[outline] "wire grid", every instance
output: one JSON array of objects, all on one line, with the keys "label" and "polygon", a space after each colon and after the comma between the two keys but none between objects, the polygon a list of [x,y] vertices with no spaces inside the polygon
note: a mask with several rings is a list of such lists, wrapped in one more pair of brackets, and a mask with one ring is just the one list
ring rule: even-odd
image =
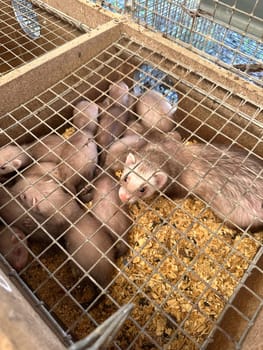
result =
[{"label": "wire grid", "polygon": [[[263,56],[263,51],[262,36],[258,38],[253,37],[248,30],[249,25],[242,31],[232,26],[232,17],[240,13],[237,0],[232,1],[230,6],[222,1],[217,1],[211,4],[216,8],[214,10],[208,11],[201,9],[199,0],[178,0],[174,1],[145,0],[141,1],[99,1],[103,6],[117,12],[124,12],[132,13],[133,20],[149,28],[162,33],[165,37],[178,42],[185,45],[190,49],[197,50],[199,54],[251,81],[262,86]],[[219,22],[216,18],[216,14],[217,8],[221,5],[233,15],[226,14],[225,18],[231,17],[228,23]],[[257,19],[263,28],[262,17],[256,12],[258,0],[255,5],[251,6],[251,12],[246,15],[253,19]]]},{"label": "wire grid", "polygon": [[[1,0],[0,5],[0,38],[1,42],[0,57],[0,76],[4,75],[46,53],[83,34],[83,31],[78,28],[68,21],[65,16],[64,20],[60,19],[54,10],[53,14],[50,10],[50,7],[46,6],[44,9],[37,6],[33,6],[33,10],[37,17],[38,24],[40,27],[40,37],[36,39],[31,39],[21,28],[16,18],[12,7],[10,1]],[[35,1],[34,4],[41,5],[43,3],[39,1],[39,4]],[[46,12],[48,8],[50,12]]]},{"label": "wire grid", "polygon": [[[178,349],[184,346],[195,349],[200,349],[214,338],[208,337],[211,332],[219,332],[233,345],[239,347],[262,305],[262,295],[245,278],[251,274],[257,275],[260,282],[262,274],[262,263],[256,264],[261,255],[262,247],[260,236],[251,234],[245,231],[240,233],[234,232],[220,225],[213,229],[206,227],[206,205],[194,214],[179,201],[167,216],[162,215],[159,202],[154,201],[145,207],[145,212],[149,211],[173,230],[176,228],[168,222],[175,211],[181,212],[182,217],[189,216],[191,223],[183,229],[177,228],[174,232],[174,240],[167,246],[156,227],[161,229],[156,222],[152,221],[149,226],[143,223],[144,210],[132,217],[145,234],[129,245],[130,253],[120,262],[116,263],[116,273],[107,287],[101,288],[90,298],[91,289],[86,286],[85,271],[78,265],[82,273],[73,273],[68,253],[63,243],[63,232],[45,246],[29,240],[28,250],[30,254],[29,262],[18,274],[29,286],[33,294],[45,303],[51,318],[54,317],[64,329],[63,338],[70,343],[65,334],[71,334],[75,340],[83,337],[89,333],[124,304],[130,302],[135,303],[135,309],[111,348],[116,349],[139,349],[143,348],[160,349]],[[180,65],[123,36],[119,41],[113,44],[77,70],[44,92],[3,117],[12,121],[2,134],[5,143],[21,143],[21,135],[28,134],[31,140],[35,138],[40,125],[44,134],[55,133],[59,134],[72,125],[72,112],[74,103],[85,96],[97,102],[106,98],[109,84],[119,79],[123,79],[129,84],[130,92],[139,88],[146,90],[164,86],[178,95],[177,129],[187,141],[192,139],[209,144],[213,142],[223,142],[229,145],[240,144],[251,154],[262,154],[262,126],[258,120],[262,113],[262,106],[257,106],[235,95],[208,77],[199,75],[189,67]],[[233,334],[232,328],[218,322],[213,309],[210,314],[206,312],[208,305],[218,305],[221,316],[232,311],[243,326],[241,334]],[[253,313],[245,310],[235,301],[239,288],[255,301],[256,306]],[[241,250],[239,239],[232,245],[228,239],[232,235],[241,237],[255,249],[251,257],[246,250]],[[221,250],[217,260],[210,254],[213,250],[213,243],[216,239],[228,252],[225,256]],[[208,232],[209,238],[200,243],[194,229],[198,224]],[[247,271],[242,278],[238,272],[239,267],[231,264],[232,258],[237,255]],[[188,327],[191,322],[197,322],[193,315],[197,315],[203,324],[209,325],[194,332]],[[198,267],[209,263],[214,269],[212,275],[208,276],[198,271]],[[149,83],[150,70],[146,71],[142,67],[149,64],[153,73],[157,70],[162,72],[161,79],[152,76]],[[143,251],[149,244],[154,253],[159,255],[152,260]],[[129,274],[129,270],[138,265],[144,277]],[[173,310],[171,301],[178,298],[183,309]],[[178,274],[175,278],[169,275],[172,265],[178,267]],[[162,285],[168,286],[167,292],[161,293],[160,300],[157,294]],[[6,187],[12,185],[13,176],[2,183]],[[191,294],[199,285],[202,287],[194,298]],[[189,285],[189,277],[195,275],[194,286]],[[221,276],[225,282],[220,287],[217,283]],[[189,206],[196,205],[188,194]],[[71,200],[80,202],[79,198],[72,196]],[[228,290],[227,277],[232,281]],[[129,293],[122,299],[121,297],[125,290]],[[16,225],[15,221],[4,224]],[[164,265],[168,265],[168,270],[164,270]],[[135,327],[136,333],[130,333]],[[135,311],[142,311],[142,316]],[[184,242],[181,248],[179,242]],[[179,256],[174,252],[179,251]]]}]

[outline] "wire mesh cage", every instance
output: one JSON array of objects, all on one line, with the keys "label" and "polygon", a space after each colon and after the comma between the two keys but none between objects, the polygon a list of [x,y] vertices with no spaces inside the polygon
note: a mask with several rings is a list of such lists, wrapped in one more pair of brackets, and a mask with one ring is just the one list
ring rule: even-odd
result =
[{"label": "wire mesh cage", "polygon": [[0,74],[3,75],[33,60],[75,38],[88,31],[89,27],[80,23],[67,15],[57,11],[41,1],[32,2],[15,0],[13,2],[2,0],[1,5],[0,16],[1,20],[0,25],[1,40],[0,63]]},{"label": "wire mesh cage", "polygon": [[183,42],[190,50],[197,50],[199,54],[236,73],[257,84],[262,85],[262,69],[263,56],[262,37],[263,27],[262,14],[263,9],[262,1],[255,0],[250,2],[240,0],[226,1],[196,0],[157,1],[153,0],[149,1],[117,1],[99,2],[106,8],[119,12],[126,12],[130,13],[135,21],[153,30],[158,32],[172,40]]},{"label": "wire mesh cage", "polygon": [[[43,84],[42,91],[32,86],[31,96],[11,107],[6,106],[0,120],[1,164],[1,186],[0,207],[2,226],[0,237],[2,261],[5,267],[33,297],[39,299],[52,326],[68,346],[90,334],[125,304],[134,304],[133,309],[114,340],[107,347],[111,349],[192,349],[240,348],[262,307],[262,232],[258,224],[262,218],[258,210],[248,224],[215,206],[214,196],[223,193],[227,201],[234,201],[233,211],[242,208],[241,198],[253,195],[254,210],[263,199],[259,188],[262,181],[262,131],[263,109],[258,87],[253,87],[253,97],[239,87],[251,89],[249,81],[237,86],[233,74],[220,80],[221,71],[211,75],[212,64],[202,71],[185,57],[176,56],[157,40],[155,44],[124,24],[115,22],[105,29],[105,44],[101,45],[102,37],[86,38],[87,44],[82,50],[90,51],[88,60],[84,57],[51,83],[43,81],[47,74],[39,68],[39,77]],[[126,174],[129,153],[136,158],[144,155],[141,161],[146,169],[149,162],[145,149],[153,146],[152,156],[157,155],[160,147],[166,159],[179,159],[183,166],[176,176],[166,173],[177,190],[172,189],[172,196],[165,186],[152,197],[144,199],[149,187],[158,189],[158,182],[153,183],[154,173],[148,176],[130,163]],[[133,178],[139,183],[135,191],[121,192]],[[200,183],[207,187],[211,180],[213,192],[208,198],[205,191],[197,191]],[[197,177],[196,184],[181,180],[181,173]],[[231,192],[225,191],[229,186],[240,194],[238,200],[231,198]],[[226,159],[230,159],[231,169],[217,167]],[[47,69],[50,74],[61,61],[54,60]],[[165,123],[154,122],[152,118],[156,113],[164,119]],[[147,94],[153,94],[155,101],[151,100],[142,102]],[[196,159],[201,159],[203,163],[196,168]],[[166,169],[162,162],[156,171]],[[244,187],[241,176],[249,182]],[[20,80],[26,81],[27,77],[21,75]],[[86,169],[95,166],[88,174]],[[81,160],[84,151],[84,166]]]}]

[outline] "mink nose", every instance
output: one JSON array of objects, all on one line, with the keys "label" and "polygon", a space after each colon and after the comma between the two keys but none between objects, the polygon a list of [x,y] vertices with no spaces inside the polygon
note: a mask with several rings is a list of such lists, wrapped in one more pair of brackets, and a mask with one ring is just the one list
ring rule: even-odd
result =
[{"label": "mink nose", "polygon": [[120,186],[119,193],[119,197],[122,202],[126,202],[128,201],[130,197],[126,191],[121,187]]}]

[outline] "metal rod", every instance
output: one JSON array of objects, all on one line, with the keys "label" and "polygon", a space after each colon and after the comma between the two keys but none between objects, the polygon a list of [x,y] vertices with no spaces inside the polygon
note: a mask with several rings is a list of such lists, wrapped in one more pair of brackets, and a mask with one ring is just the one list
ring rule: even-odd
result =
[{"label": "metal rod", "polygon": [[105,321],[99,326],[89,335],[85,339],[81,340],[74,344],[69,347],[69,350],[93,350],[104,349],[111,343],[115,336],[122,326],[128,317],[134,307],[134,304],[127,304],[122,307]]}]

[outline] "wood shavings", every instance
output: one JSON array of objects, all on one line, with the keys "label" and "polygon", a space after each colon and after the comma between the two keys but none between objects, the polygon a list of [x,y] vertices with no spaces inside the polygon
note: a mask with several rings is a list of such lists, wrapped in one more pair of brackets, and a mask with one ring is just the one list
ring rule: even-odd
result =
[{"label": "wood shavings", "polygon": [[76,130],[74,127],[69,127],[71,128],[67,128],[62,135],[67,139],[68,138],[73,135]]},{"label": "wood shavings", "polygon": [[[234,244],[235,249],[238,251],[249,260],[251,261],[251,256],[253,256],[253,252],[260,247],[260,244],[253,239],[254,238],[246,236],[241,239],[240,237],[236,238]],[[261,239],[261,241],[263,237],[261,234]],[[258,235],[259,236],[260,238],[260,235]]]},{"label": "wood shavings", "polygon": [[230,274],[225,271],[220,271],[215,277],[211,285],[219,294],[219,295],[224,296],[225,300],[226,300],[232,295],[234,290],[238,283],[239,282],[230,275]]},{"label": "wood shavings", "polygon": [[122,175],[122,171],[121,170],[117,170],[115,173],[115,176],[120,179]]},{"label": "wood shavings", "polygon": [[184,329],[200,344],[204,341],[207,335],[210,331],[212,327],[212,322],[204,315],[199,311],[194,309],[193,309],[190,314],[184,325]]},{"label": "wood shavings", "polygon": [[[127,260],[133,262],[125,272],[129,279],[144,281],[143,291],[151,301],[155,308],[164,312],[154,314],[146,331],[160,341],[159,347],[166,349],[181,349],[182,343],[185,349],[196,349],[195,344],[191,339],[201,344],[212,329],[214,320],[216,320],[224,308],[228,299],[233,293],[241,276],[236,274],[235,270],[244,272],[248,266],[248,257],[253,258],[259,246],[255,244],[254,240],[247,237],[244,241],[244,246],[250,245],[245,250],[247,255],[238,252],[237,248],[244,238],[235,230],[221,225],[220,221],[201,201],[191,198],[173,203],[161,197],[150,209],[147,204],[137,204],[131,207],[131,213],[137,220],[137,224],[132,230],[130,243],[134,250],[129,253]],[[185,334],[181,334],[169,344],[168,340],[175,333],[176,325],[183,327]],[[144,311],[135,309],[134,313],[138,313],[136,319],[145,318]],[[174,322],[172,330],[167,320],[170,316]],[[140,349],[139,340],[133,349]],[[137,327],[134,328],[134,337],[138,331]],[[137,256],[138,251],[145,260]],[[165,224],[159,218],[164,218]],[[163,339],[164,333],[167,338]],[[117,297],[113,290],[113,295]],[[125,335],[120,335],[120,339]]]},{"label": "wood shavings", "polygon": [[202,314],[206,314],[210,319],[216,319],[217,317],[223,309],[224,307],[224,300],[212,290],[208,289],[202,296],[198,303],[198,306]]},{"label": "wood shavings", "polygon": [[[120,270],[108,291],[110,298],[105,295],[87,314],[83,314],[78,306],[70,297],[66,297],[60,286],[50,278],[39,265],[42,277],[34,282],[28,282],[38,294],[60,319],[65,328],[69,328],[75,339],[83,338],[95,328],[92,318],[99,323],[108,318],[116,309],[116,304],[121,305],[131,302],[136,304],[130,319],[126,321],[116,339],[118,346],[123,349],[130,348],[134,350],[163,348],[164,350],[197,349],[211,331],[215,322],[227,303],[256,253],[263,236],[259,233],[253,236],[241,235],[238,231],[221,225],[220,220],[200,201],[190,197],[184,200],[172,201],[162,197],[145,203],[138,203],[130,207],[130,213],[136,222],[130,233],[129,243],[132,248],[127,255],[119,259],[118,264]],[[57,271],[58,267],[65,261],[65,256],[56,249],[56,254],[52,253],[52,264],[50,254],[45,254],[41,260],[50,271],[56,271],[55,276],[68,291],[78,281],[67,264]],[[92,299],[90,288],[85,289],[77,285],[72,294],[81,303]],[[26,280],[34,279],[38,272],[34,262],[32,275],[27,272]],[[116,349],[114,345],[109,349]]]}]

